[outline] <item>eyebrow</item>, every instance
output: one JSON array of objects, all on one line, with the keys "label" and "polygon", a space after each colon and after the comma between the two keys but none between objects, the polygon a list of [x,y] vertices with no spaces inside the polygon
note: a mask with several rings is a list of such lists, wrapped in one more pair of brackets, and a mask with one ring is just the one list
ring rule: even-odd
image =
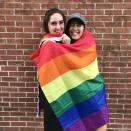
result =
[{"label": "eyebrow", "polygon": [[50,21],[49,23],[53,24],[54,23],[62,23],[60,22],[64,23],[64,20],[59,20],[61,21]]}]

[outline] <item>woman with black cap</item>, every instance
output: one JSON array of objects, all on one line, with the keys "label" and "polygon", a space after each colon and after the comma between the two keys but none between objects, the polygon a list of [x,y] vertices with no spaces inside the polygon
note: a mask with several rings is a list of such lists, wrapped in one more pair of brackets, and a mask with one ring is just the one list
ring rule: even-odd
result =
[{"label": "woman with black cap", "polygon": [[[83,107],[81,110],[78,110],[79,114],[81,114],[81,111],[86,112],[84,117],[83,115],[82,117],[83,119],[86,118],[84,124],[87,130],[88,131],[106,131],[108,119],[108,108],[107,108],[105,92],[104,82],[101,83],[101,87],[100,90],[98,90],[100,82],[99,80],[102,79],[99,73],[96,73],[96,77],[93,78],[88,81],[91,81],[92,79],[92,84],[90,87],[88,83],[86,87],[87,88],[91,88],[86,92],[87,97],[90,96],[87,99],[87,103]],[[95,42],[90,32],[85,29],[85,23],[86,23],[85,19],[81,14],[77,13],[75,13],[70,16],[67,22],[66,30],[66,34],[69,35],[72,41],[71,43],[78,47],[79,46],[84,52],[87,48],[87,53],[92,54],[90,53],[95,54],[96,52]],[[95,56],[91,63],[89,65],[94,62],[97,58],[97,56]],[[94,73],[93,68],[92,71],[89,73]],[[84,42],[87,46],[83,46]],[[101,79],[97,80],[97,77]],[[86,111],[82,109],[86,108]],[[93,49],[92,47],[94,46],[95,48]],[[89,105],[89,107],[87,106],[86,105]],[[92,99],[92,101],[89,100]],[[88,109],[89,111],[89,112],[87,111]],[[99,102],[102,101],[104,102]],[[97,65],[97,63],[95,64]],[[97,66],[95,67],[97,68]],[[100,92],[101,90],[101,94]],[[94,95],[93,93],[94,91]],[[87,60],[88,62],[88,59]]]}]

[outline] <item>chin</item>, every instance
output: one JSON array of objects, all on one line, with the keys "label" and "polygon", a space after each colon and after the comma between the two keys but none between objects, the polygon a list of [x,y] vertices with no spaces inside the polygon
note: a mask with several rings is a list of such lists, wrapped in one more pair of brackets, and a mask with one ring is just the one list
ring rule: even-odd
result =
[{"label": "chin", "polygon": [[78,40],[80,38],[76,37],[72,37],[73,40]]}]

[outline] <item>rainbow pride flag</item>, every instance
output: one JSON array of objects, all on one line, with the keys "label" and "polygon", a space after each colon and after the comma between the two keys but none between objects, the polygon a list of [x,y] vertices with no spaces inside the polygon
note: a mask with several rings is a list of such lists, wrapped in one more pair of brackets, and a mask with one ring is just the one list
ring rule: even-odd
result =
[{"label": "rainbow pride flag", "polygon": [[[104,82],[98,70],[97,56],[96,51],[96,45],[94,40],[90,33],[86,29],[82,37],[82,38],[73,44],[63,44],[59,42],[54,42],[53,40],[49,40],[52,36],[48,34],[43,38],[43,41],[49,39],[41,47],[31,54],[31,58],[35,64],[37,68],[38,80],[41,86],[42,90],[59,121],[64,131],[95,131],[99,127],[100,127],[108,122],[108,112],[106,99],[105,92],[105,87]],[[60,37],[56,37],[57,40]]]}]

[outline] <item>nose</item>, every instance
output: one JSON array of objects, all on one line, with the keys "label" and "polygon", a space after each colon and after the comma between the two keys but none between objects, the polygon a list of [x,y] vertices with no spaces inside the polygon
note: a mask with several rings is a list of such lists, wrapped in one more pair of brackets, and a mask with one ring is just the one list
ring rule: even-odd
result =
[{"label": "nose", "polygon": [[58,23],[57,22],[56,29],[60,29],[60,24]]}]

